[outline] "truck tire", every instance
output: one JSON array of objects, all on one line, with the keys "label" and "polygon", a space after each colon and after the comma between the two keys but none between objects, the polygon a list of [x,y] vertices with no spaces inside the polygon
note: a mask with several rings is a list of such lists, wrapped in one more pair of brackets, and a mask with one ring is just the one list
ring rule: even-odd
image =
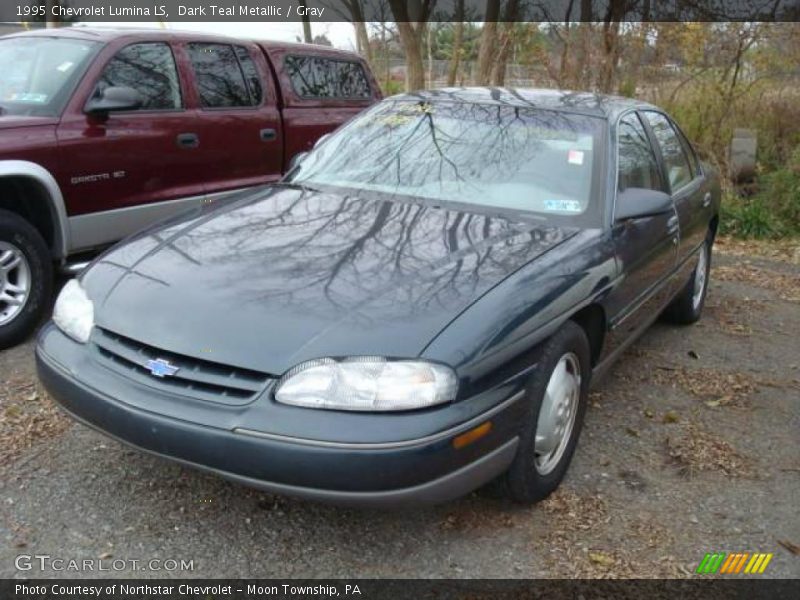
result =
[{"label": "truck tire", "polygon": [[53,268],[51,255],[45,242],[37,230],[20,216],[8,211],[0,210],[0,349],[8,348],[22,341],[36,328],[49,304],[52,291]]}]

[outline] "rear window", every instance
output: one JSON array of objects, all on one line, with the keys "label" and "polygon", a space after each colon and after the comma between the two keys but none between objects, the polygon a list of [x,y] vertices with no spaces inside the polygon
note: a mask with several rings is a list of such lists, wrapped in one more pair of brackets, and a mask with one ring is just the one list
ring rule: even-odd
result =
[{"label": "rear window", "polygon": [[342,60],[311,56],[288,56],[285,60],[285,67],[289,75],[294,90],[301,98],[371,98],[372,92],[364,68],[359,62]]},{"label": "rear window", "polygon": [[214,43],[190,43],[187,48],[196,78],[200,103],[203,108],[224,108],[257,106],[261,103],[262,91],[256,68],[246,48]]}]

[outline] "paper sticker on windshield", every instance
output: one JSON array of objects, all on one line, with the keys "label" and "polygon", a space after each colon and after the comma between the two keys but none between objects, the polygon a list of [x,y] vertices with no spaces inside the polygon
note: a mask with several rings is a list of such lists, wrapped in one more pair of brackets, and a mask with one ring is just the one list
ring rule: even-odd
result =
[{"label": "paper sticker on windshield", "polygon": [[63,73],[67,71],[72,67],[74,63],[71,61],[65,61],[57,67],[55,69]]},{"label": "paper sticker on windshield", "polygon": [[576,165],[583,165],[584,159],[584,152],[580,150],[568,150],[568,163]]},{"label": "paper sticker on windshield", "polygon": [[581,213],[581,206],[580,202],[572,200],[545,200],[544,205],[545,209],[549,211],[573,213]]}]

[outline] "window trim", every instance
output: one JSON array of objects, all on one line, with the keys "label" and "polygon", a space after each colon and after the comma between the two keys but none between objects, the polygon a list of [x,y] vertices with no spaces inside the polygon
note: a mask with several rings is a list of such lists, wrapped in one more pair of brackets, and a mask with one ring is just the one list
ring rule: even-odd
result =
[{"label": "window trim", "polygon": [[194,82],[194,90],[197,96],[197,106],[198,110],[215,112],[224,111],[256,111],[260,109],[264,106],[266,98],[266,93],[263,89],[261,103],[235,106],[203,106],[202,101],[202,96],[198,84],[198,74],[194,63],[191,58],[190,50],[190,46],[194,45],[215,46],[224,46],[229,48],[233,54],[238,66],[238,70],[248,97],[252,102],[253,96],[238,55],[235,49],[237,46],[246,49],[256,69],[257,74],[262,78],[263,84],[263,74],[259,72],[257,64],[247,46],[237,43],[198,41],[188,41],[185,45],[188,63],[191,70]]},{"label": "window trim", "polygon": [[102,65],[82,109],[83,113],[86,114],[86,109],[93,97],[98,84],[106,69],[119,53],[128,48],[134,46],[148,44],[166,46],[169,51],[175,69],[176,81],[180,98],[180,106],[176,108],[135,109],[120,111],[114,111],[110,114],[134,115],[138,114],[171,113],[181,113],[186,111],[185,93],[182,85],[180,69],[176,58],[174,49],[170,42],[161,40],[142,40],[129,43],[115,50],[111,57]]},{"label": "window trim", "polygon": [[[288,78],[292,91],[297,98],[304,100],[321,102],[366,101],[375,99],[375,91],[363,63],[359,60],[355,58],[351,59],[335,57],[312,53],[293,53],[284,55],[282,62],[282,68]],[[348,63],[357,65],[361,70],[370,92],[370,96],[310,96],[300,94],[295,86],[291,76],[286,65],[287,60],[291,58],[312,58],[334,62]]]},{"label": "window trim", "polygon": [[[694,184],[698,178],[699,174],[693,174],[691,179],[679,187],[673,188],[672,184],[669,178],[666,161],[661,150],[661,147],[655,135],[652,126],[646,116],[642,120],[646,125],[648,131],[652,137],[652,144],[658,153],[660,160],[662,171],[662,175],[669,189],[670,195],[674,197]],[[649,108],[643,108],[638,112],[645,113],[649,112],[660,115],[665,118],[668,124],[673,127],[673,121],[667,114],[662,111]],[[674,133],[691,173],[692,169],[691,164],[678,135],[673,128]]]},{"label": "window trim", "polygon": [[616,157],[615,195],[619,193],[620,170],[619,166],[620,146],[619,142],[620,136],[619,132],[623,121],[627,118],[632,115],[637,119],[644,132],[659,175],[659,187],[656,191],[668,193],[667,188],[668,183],[665,179],[661,162],[662,158],[649,129],[647,124],[637,110],[627,111],[627,112],[618,119],[616,126]]}]

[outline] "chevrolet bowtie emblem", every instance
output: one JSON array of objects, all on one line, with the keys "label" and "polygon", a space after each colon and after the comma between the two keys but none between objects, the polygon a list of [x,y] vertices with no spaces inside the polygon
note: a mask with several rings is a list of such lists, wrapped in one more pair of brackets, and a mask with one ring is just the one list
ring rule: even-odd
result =
[{"label": "chevrolet bowtie emblem", "polygon": [[161,378],[173,376],[179,369],[179,367],[172,365],[166,360],[160,358],[153,360],[148,360],[145,366],[153,376]]}]

